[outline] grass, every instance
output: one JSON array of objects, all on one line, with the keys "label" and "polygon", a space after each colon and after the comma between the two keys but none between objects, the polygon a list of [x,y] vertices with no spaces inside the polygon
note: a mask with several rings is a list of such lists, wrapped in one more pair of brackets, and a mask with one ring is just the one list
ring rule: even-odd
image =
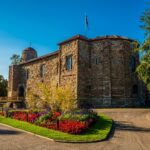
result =
[{"label": "grass", "polygon": [[112,121],[109,117],[102,115],[100,115],[97,120],[95,124],[88,130],[84,133],[79,135],[74,135],[54,130],[41,127],[35,125],[30,123],[21,121],[8,118],[6,118],[2,116],[0,116],[0,123],[6,124],[16,128],[23,129],[23,130],[31,132],[39,135],[53,139],[57,141],[61,140],[67,142],[92,142],[106,139],[108,135],[109,134],[112,127]]}]

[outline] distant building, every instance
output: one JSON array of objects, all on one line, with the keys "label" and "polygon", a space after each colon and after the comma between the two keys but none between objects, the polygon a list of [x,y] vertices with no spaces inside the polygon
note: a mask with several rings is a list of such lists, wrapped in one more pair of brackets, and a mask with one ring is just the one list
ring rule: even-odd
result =
[{"label": "distant building", "polygon": [[133,49],[132,40],[125,37],[117,36],[109,36],[97,37],[93,39],[90,39],[81,35],[77,35],[60,43],[59,44],[59,50],[44,56],[38,57],[36,50],[30,47],[24,50],[22,56],[22,62],[18,65],[14,65],[10,66],[9,71],[9,81],[8,96],[9,98],[20,97],[24,97],[24,101],[26,98],[26,93],[30,90],[37,91],[38,93],[37,83],[41,82],[48,83],[52,80],[56,82],[57,86],[62,86],[71,81],[72,90],[73,90],[78,100],[78,105],[86,107],[90,106],[93,107],[118,107],[139,106],[145,104],[145,96],[142,83],[138,79],[135,72],[135,68],[139,63],[139,58],[138,53],[133,53]]}]

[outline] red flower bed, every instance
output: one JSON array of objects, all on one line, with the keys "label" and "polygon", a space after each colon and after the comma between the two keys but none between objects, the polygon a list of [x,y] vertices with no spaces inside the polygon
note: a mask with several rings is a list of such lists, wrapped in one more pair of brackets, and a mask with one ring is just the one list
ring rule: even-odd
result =
[{"label": "red flower bed", "polygon": [[39,116],[39,114],[33,113],[28,113],[28,122],[29,122],[33,123]]},{"label": "red flower bed", "polygon": [[[83,120],[76,120],[74,119],[76,117],[78,119],[76,115],[75,117],[74,116],[69,118],[65,120],[58,118],[61,114],[60,112],[55,112],[51,114],[50,112],[44,113],[38,112],[16,111],[12,111],[14,112],[10,112],[8,116],[14,119],[21,120],[21,121],[25,121],[36,124],[43,127],[51,129],[60,130],[60,131],[72,134],[79,134],[83,132],[89,128],[94,121],[96,119],[92,118],[93,117]],[[3,115],[1,112],[0,115]]]},{"label": "red flower bed", "polygon": [[39,115],[35,113],[31,113],[19,111],[15,111],[17,112],[13,112],[10,117],[14,119],[21,120],[21,121],[25,121],[33,123],[39,116]]},{"label": "red flower bed", "polygon": [[25,112],[17,111],[18,112],[13,112],[13,113],[11,117],[14,119],[20,120],[23,121],[27,121],[27,114]]},{"label": "red flower bed", "polygon": [[75,121],[69,120],[65,120],[67,121],[60,121],[59,124],[59,130],[61,130],[61,131],[73,134],[79,134],[87,129],[88,129],[89,125],[87,122]]},{"label": "red flower bed", "polygon": [[54,112],[51,118],[48,119],[48,120],[41,124],[41,126],[51,129],[53,129],[58,130],[59,128],[59,123],[57,119],[61,114],[60,112]]}]

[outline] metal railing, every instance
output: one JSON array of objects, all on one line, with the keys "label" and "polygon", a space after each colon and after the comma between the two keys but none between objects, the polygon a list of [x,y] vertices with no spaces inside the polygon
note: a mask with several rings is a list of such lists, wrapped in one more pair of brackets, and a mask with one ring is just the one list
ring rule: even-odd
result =
[{"label": "metal railing", "polygon": [[17,102],[18,101],[19,102],[24,100],[26,98],[22,97],[0,97],[0,102]]},{"label": "metal railing", "polygon": [[8,98],[6,97],[0,97],[0,101],[7,101]]}]

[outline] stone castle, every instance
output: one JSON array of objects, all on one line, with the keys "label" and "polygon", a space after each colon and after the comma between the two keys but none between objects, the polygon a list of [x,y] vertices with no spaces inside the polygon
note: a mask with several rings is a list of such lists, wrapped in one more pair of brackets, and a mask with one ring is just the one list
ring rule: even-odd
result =
[{"label": "stone castle", "polygon": [[47,83],[54,79],[58,86],[62,86],[71,81],[71,87],[78,101],[78,105],[84,107],[118,107],[139,106],[144,104],[144,95],[142,83],[138,79],[135,72],[135,68],[139,63],[139,58],[138,53],[133,53],[133,40],[125,37],[117,36],[106,36],[98,37],[91,39],[81,35],[77,35],[60,43],[59,44],[59,50],[44,56],[37,57],[37,51],[30,47],[25,49],[22,54],[22,62],[18,65],[14,65],[10,66],[9,71],[9,78],[8,97],[11,98],[18,97],[22,97],[23,102],[26,98],[26,93],[30,90],[38,91],[36,83],[41,82]]}]

